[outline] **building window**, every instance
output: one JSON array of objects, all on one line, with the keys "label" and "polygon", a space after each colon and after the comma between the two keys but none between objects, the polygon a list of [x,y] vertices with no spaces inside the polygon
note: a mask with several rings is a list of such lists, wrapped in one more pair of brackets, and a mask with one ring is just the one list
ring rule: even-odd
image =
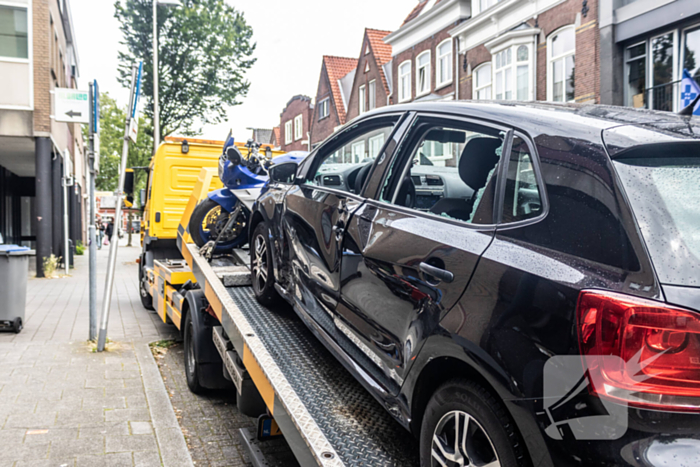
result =
[{"label": "building window", "polygon": [[28,13],[26,8],[13,7],[7,6],[0,6],[0,56],[17,59],[28,59]]},{"label": "building window", "polygon": [[547,42],[548,58],[547,78],[548,84],[548,100],[558,102],[566,102],[574,100],[575,92],[575,30],[574,26],[567,26],[550,35]]},{"label": "building window", "polygon": [[477,67],[473,73],[474,80],[473,81],[473,98],[479,100],[485,99],[487,100],[492,98],[492,69],[491,62],[487,62]]},{"label": "building window", "polygon": [[416,57],[416,62],[417,68],[416,72],[417,82],[416,96],[424,95],[430,92],[430,51],[426,51]]},{"label": "building window", "polygon": [[452,82],[452,40],[448,39],[437,46],[436,79],[436,87],[440,87]]},{"label": "building window", "polygon": [[365,157],[365,142],[364,140],[356,142],[351,145],[352,163],[358,163],[363,161]]},{"label": "building window", "polygon": [[385,139],[384,138],[384,133],[379,134],[379,135],[369,138],[369,158],[376,158],[379,154],[380,151],[384,144]]},{"label": "building window", "polygon": [[411,99],[411,64],[410,60],[402,63],[399,67],[399,102],[403,102]]},{"label": "building window", "polygon": [[329,98],[326,98],[321,101],[318,105],[318,120],[321,120],[329,116]]},{"label": "building window", "polygon": [[293,124],[292,120],[290,120],[285,123],[285,144],[291,144],[293,140]]},{"label": "building window", "polygon": [[300,140],[303,136],[303,116],[304,115],[300,114],[294,118],[294,139],[295,141]]},{"label": "building window", "polygon": [[366,89],[365,85],[361,85],[359,88],[359,99],[358,97],[359,113],[361,114],[365,112],[366,110]]},{"label": "building window", "polygon": [[644,97],[646,86],[646,69],[647,65],[646,42],[626,48],[625,52],[627,81],[626,86],[626,105],[637,108],[642,108],[646,105]]},{"label": "building window", "polygon": [[368,97],[369,103],[368,110],[372,110],[376,108],[376,80],[373,80],[369,82],[369,90],[368,88],[369,93]]},{"label": "building window", "polygon": [[495,99],[500,100],[512,100],[513,96],[512,89],[512,48],[508,48],[495,54],[495,71],[494,78],[496,91],[495,94]]},{"label": "building window", "polygon": [[516,99],[522,101],[529,100],[529,49],[527,45],[519,45],[516,50]]},{"label": "building window", "polygon": [[674,91],[673,87],[674,77],[680,75],[674,69],[675,32],[670,32],[651,39],[651,56],[652,60],[651,69],[652,81],[651,100],[653,109],[657,110],[674,111]]}]

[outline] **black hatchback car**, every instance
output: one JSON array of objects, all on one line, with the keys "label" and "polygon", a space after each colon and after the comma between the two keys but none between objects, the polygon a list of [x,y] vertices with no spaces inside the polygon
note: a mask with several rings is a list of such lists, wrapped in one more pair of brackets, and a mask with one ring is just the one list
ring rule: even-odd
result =
[{"label": "black hatchback car", "polygon": [[608,107],[456,102],[400,105],[370,112],[343,127],[299,164],[279,164],[271,169],[271,184],[257,202],[251,221],[251,266],[256,298],[266,306],[283,297],[323,343],[405,428],[418,437],[423,466],[610,465],[655,466],[700,465],[700,125],[693,119],[667,114]]}]

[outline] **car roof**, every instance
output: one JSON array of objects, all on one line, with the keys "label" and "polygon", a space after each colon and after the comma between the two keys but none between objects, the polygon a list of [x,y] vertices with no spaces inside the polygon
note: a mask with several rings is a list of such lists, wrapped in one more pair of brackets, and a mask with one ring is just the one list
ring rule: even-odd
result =
[{"label": "car roof", "polygon": [[395,112],[418,111],[460,114],[503,123],[528,131],[539,133],[542,126],[559,127],[564,123],[574,123],[579,126],[602,130],[625,125],[632,125],[671,136],[696,139],[700,139],[700,118],[682,116],[675,113],[626,107],[589,104],[564,104],[540,102],[490,101],[442,101],[440,102],[417,102],[387,106],[362,115],[362,119],[368,116]]}]

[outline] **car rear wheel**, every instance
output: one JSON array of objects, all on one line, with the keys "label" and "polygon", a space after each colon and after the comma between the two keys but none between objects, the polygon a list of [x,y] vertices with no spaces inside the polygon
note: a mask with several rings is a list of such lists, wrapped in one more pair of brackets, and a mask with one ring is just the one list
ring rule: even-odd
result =
[{"label": "car rear wheel", "polygon": [[496,400],[492,394],[480,385],[471,381],[461,380],[452,380],[440,386],[427,404],[422,423],[420,438],[421,467],[517,467],[530,465],[525,455],[523,442],[512,421],[503,406]]},{"label": "car rear wheel", "polygon": [[272,264],[272,256],[271,244],[268,233],[268,229],[265,223],[261,222],[256,227],[253,234],[250,254],[251,262],[251,279],[255,296],[260,303],[267,306],[272,305],[278,302],[280,298],[274,286],[274,274]]}]

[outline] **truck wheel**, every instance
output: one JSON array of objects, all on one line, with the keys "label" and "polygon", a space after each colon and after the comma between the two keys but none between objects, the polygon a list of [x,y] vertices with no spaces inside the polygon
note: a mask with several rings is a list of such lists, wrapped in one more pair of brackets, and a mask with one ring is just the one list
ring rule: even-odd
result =
[{"label": "truck wheel", "polygon": [[[200,248],[210,241],[215,239],[219,235],[219,231],[224,228],[228,220],[228,213],[216,202],[208,198],[198,203],[193,211],[188,224],[189,232],[195,244]],[[225,239],[218,244],[215,253],[223,253],[245,244],[247,237],[247,217],[243,211],[240,215],[243,225],[237,235],[233,238],[229,239]]]},{"label": "truck wheel", "polygon": [[199,371],[199,366],[197,362],[196,354],[195,350],[197,342],[196,341],[196,334],[194,330],[194,326],[192,320],[192,314],[197,311],[190,310],[186,317],[184,328],[184,362],[187,384],[191,392],[195,394],[201,394],[204,389],[200,384]]},{"label": "truck wheel", "polygon": [[[143,268],[142,265],[139,265],[139,293],[141,302],[145,309],[153,311],[154,309],[152,299],[148,285],[146,276],[143,272]],[[143,256],[142,261],[143,263]]]},{"label": "truck wheel", "polygon": [[251,264],[251,279],[255,296],[258,301],[263,305],[268,306],[273,305],[279,302],[280,298],[274,286],[274,274],[272,260],[272,250],[267,227],[264,222],[260,222],[256,227],[253,234],[250,254]]},{"label": "truck wheel", "polygon": [[453,380],[442,385],[433,395],[428,403],[424,413],[420,435],[420,454],[422,467],[433,467],[449,465],[499,465],[503,467],[518,467],[531,465],[524,450],[524,443],[504,407],[482,386],[472,381],[462,380]]}]

